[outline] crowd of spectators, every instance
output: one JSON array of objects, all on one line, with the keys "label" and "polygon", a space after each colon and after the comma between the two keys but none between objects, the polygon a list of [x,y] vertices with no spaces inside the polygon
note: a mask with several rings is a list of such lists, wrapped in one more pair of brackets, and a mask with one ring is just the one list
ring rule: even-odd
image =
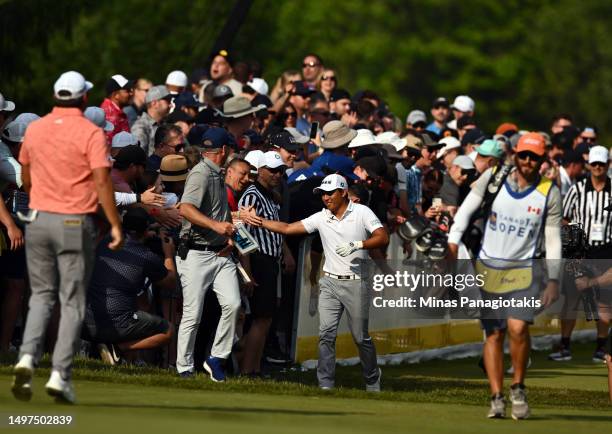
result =
[{"label": "crowd of spectators", "polygon": [[[317,54],[307,54],[299,68],[285,71],[271,87],[262,77],[262,65],[235,61],[225,49],[212,57],[209,70],[195,70],[191,77],[179,70],[170,72],[162,85],[145,78],[112,75],[105,84],[106,98],[97,106],[83,107],[84,116],[104,131],[112,160],[111,177],[127,240],[121,251],[107,249],[108,225],[101,216],[97,221],[99,244],[87,299],[87,313],[82,331],[83,350],[113,365],[121,360],[170,366],[176,365],[176,332],[183,316],[182,285],[175,263],[184,217],[180,207],[186,180],[212,149],[229,148],[229,154],[219,161],[232,220],[239,223],[241,210],[248,208],[269,219],[291,222],[304,218],[323,207],[312,191],[327,174],[338,173],[350,181],[350,199],[370,207],[391,233],[412,217],[420,214],[447,232],[460,205],[481,173],[512,160],[517,141],[528,129],[503,119],[495,131],[484,131],[476,102],[469,95],[432,96],[432,106],[413,109],[404,118],[387,105],[382,96],[369,89],[350,92],[343,85],[341,76]],[[289,362],[295,301],[296,265],[301,240],[268,235],[258,228],[247,227],[260,246],[259,251],[239,258],[247,277],[242,280],[230,370],[246,375],[263,375],[262,363]],[[15,216],[27,208],[27,196],[23,191],[18,154],[29,124],[39,118],[35,113],[20,113],[19,106],[0,95],[0,190],[4,199],[0,204],[0,275],[3,283],[0,293],[0,352],[13,352],[19,343],[27,306],[28,282],[23,245],[25,225]],[[579,197],[596,188],[607,194],[599,203],[598,238],[590,240],[598,246],[598,257],[612,257],[612,214],[606,210],[611,194],[608,150],[599,144],[597,127],[576,125],[571,114],[554,114],[549,125],[538,126],[548,148],[540,173],[557,183],[565,200],[563,216],[567,223],[585,219]],[[188,314],[198,332],[193,356],[200,362],[209,354],[216,328],[227,306],[208,290],[201,315]],[[314,268],[308,279],[315,285],[322,251],[320,240],[313,241],[311,259]],[[465,243],[476,254],[483,232],[476,226],[466,232]],[[602,348],[610,317],[601,320],[595,356],[603,359]],[[58,321],[53,322],[47,335],[51,346]],[[562,351],[569,351],[569,336],[564,336]],[[411,254],[411,244],[405,243],[406,254]],[[590,180],[594,166],[599,177]]]}]

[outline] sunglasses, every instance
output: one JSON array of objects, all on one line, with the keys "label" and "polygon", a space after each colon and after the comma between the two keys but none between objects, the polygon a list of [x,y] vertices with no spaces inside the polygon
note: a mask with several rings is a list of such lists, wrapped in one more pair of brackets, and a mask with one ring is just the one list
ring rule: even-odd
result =
[{"label": "sunglasses", "polygon": [[295,112],[287,112],[283,113],[283,115],[285,118],[295,118],[297,117],[297,113]]},{"label": "sunglasses", "polygon": [[326,117],[328,117],[330,116],[330,112],[328,111],[322,111],[316,110],[311,112],[311,115],[318,115]]},{"label": "sunglasses", "polygon": [[585,142],[590,143],[595,143],[596,139],[597,138],[589,137],[582,137],[581,135],[581,139]]},{"label": "sunglasses", "polygon": [[284,167],[280,167],[272,169],[273,168],[268,168],[266,167],[267,170],[273,174],[280,174],[284,173],[285,170]]},{"label": "sunglasses", "polygon": [[536,153],[529,151],[522,151],[517,153],[517,157],[521,160],[526,160],[528,159],[532,161],[538,162],[542,160],[544,156],[537,155]]},{"label": "sunglasses", "polygon": [[599,162],[594,162],[589,164],[591,165],[589,166],[596,167],[602,167],[602,168],[607,166],[607,163]]},{"label": "sunglasses", "polygon": [[302,64],[303,68],[307,68],[308,67],[312,68],[317,67],[321,65],[322,64],[314,62],[310,62],[306,63],[306,62]]},{"label": "sunglasses", "polygon": [[334,76],[324,76],[320,79],[323,81],[327,81],[328,80],[336,82],[335,81],[338,79]]}]

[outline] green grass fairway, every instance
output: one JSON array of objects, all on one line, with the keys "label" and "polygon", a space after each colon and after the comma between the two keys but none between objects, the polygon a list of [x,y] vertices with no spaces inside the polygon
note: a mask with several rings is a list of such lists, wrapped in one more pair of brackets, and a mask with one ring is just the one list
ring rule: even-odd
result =
[{"label": "green grass fairway", "polygon": [[[574,361],[568,364],[556,364],[545,360],[546,353],[533,353],[534,365],[529,371],[528,387],[533,416],[530,420],[518,422],[511,420],[487,420],[484,416],[487,409],[488,389],[474,359],[451,361],[435,361],[417,365],[404,365],[383,368],[383,386],[386,391],[378,395],[369,395],[361,390],[358,367],[338,368],[339,388],[331,393],[321,393],[314,385],[314,372],[285,374],[276,381],[259,381],[235,379],[223,385],[215,384],[200,374],[195,380],[183,380],[162,370],[129,368],[107,369],[94,362],[80,362],[76,375],[77,406],[58,406],[43,392],[48,369],[39,370],[35,380],[35,395],[30,403],[16,402],[10,393],[10,367],[0,367],[0,432],[44,432],[180,434],[193,432],[248,433],[374,433],[408,432],[431,433],[510,433],[553,432],[557,434],[609,430],[612,414],[608,404],[605,367],[590,362],[590,347],[577,348]],[[7,427],[7,415],[37,415],[69,414],[75,417],[74,426],[47,428]]]}]

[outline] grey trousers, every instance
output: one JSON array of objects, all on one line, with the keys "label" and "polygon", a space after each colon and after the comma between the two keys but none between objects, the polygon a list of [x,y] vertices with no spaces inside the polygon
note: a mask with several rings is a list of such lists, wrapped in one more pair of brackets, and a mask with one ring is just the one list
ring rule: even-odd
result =
[{"label": "grey trousers", "polygon": [[319,356],[317,372],[319,387],[333,387],[335,383],[335,346],[338,328],[342,313],[346,310],[349,327],[354,341],[358,348],[364,378],[367,384],[374,384],[378,379],[378,372],[376,351],[368,330],[369,296],[367,287],[363,286],[361,280],[339,280],[328,277],[322,277],[319,282],[320,289],[319,302],[319,314],[320,318],[319,331]]},{"label": "grey trousers", "polygon": [[211,351],[211,356],[225,359],[229,357],[233,344],[236,323],[241,303],[236,264],[229,257],[219,257],[215,252],[190,250],[185,260],[177,256],[177,270],[181,281],[183,296],[183,312],[178,332],[177,355],[176,367],[179,373],[194,370],[193,352],[198,329],[201,319],[206,292],[211,286],[217,296],[221,309],[221,317],[218,324],[213,345]]},{"label": "grey trousers", "polygon": [[29,308],[20,355],[31,354],[37,363],[42,354],[46,331],[56,300],[60,301],[60,319],[57,339],[52,358],[53,369],[58,370],[64,379],[70,379],[73,357],[79,348],[82,323],[85,313],[86,295],[94,260],[96,229],[92,218],[87,215],[73,215],[39,212],[37,218],[26,227],[26,253],[29,279],[32,293],[29,302]]}]

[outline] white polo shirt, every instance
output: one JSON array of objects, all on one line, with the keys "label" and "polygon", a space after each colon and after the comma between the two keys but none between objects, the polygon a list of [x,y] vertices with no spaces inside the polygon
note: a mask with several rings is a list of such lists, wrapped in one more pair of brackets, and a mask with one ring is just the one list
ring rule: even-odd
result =
[{"label": "white polo shirt", "polygon": [[309,233],[319,231],[325,256],[323,271],[338,275],[345,275],[360,274],[360,261],[366,259],[368,255],[367,251],[363,249],[357,251],[346,257],[342,257],[335,252],[337,245],[353,241],[365,241],[374,230],[384,227],[371,209],[366,206],[349,202],[347,209],[340,219],[336,218],[329,210],[325,209],[301,221],[305,229]]}]

